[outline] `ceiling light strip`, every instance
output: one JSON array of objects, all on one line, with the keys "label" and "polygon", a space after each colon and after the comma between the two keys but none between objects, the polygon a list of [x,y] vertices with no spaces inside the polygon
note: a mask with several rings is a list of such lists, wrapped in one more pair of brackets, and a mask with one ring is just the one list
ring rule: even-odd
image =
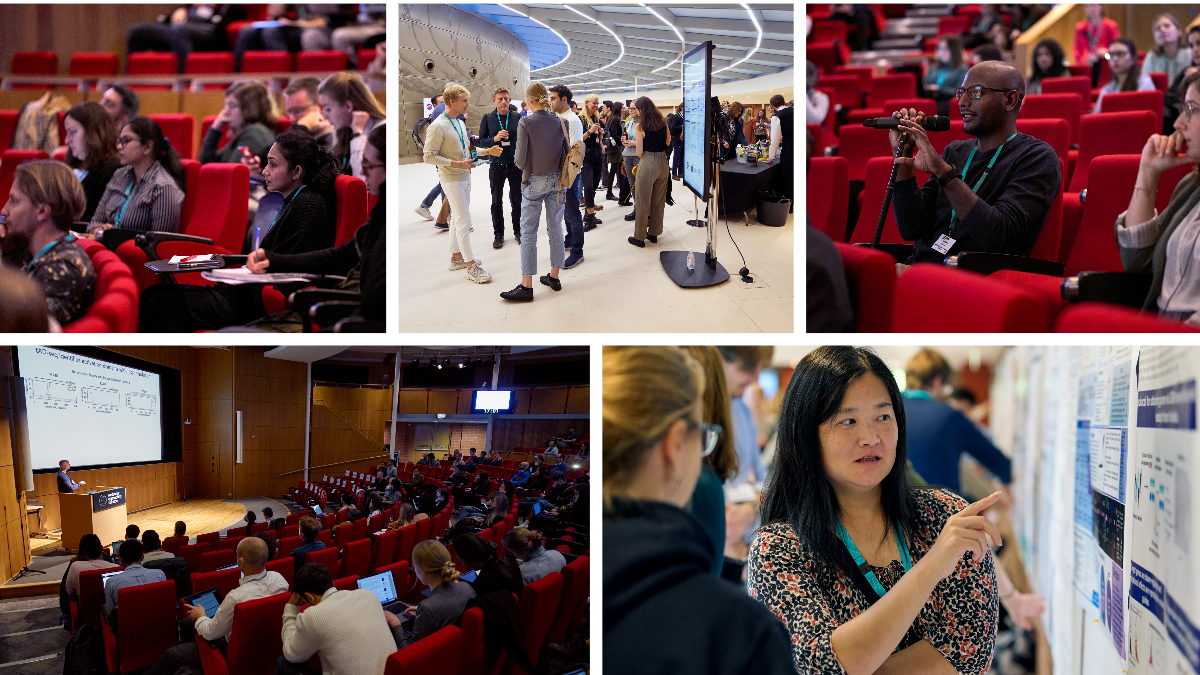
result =
[{"label": "ceiling light strip", "polygon": [[625,53],[625,45],[619,36],[613,31],[596,20],[584,14],[570,5],[563,5],[568,9],[574,12],[582,17],[591,21],[612,35],[619,45],[620,49],[620,53],[615,60],[603,67],[595,69],[582,73],[565,76],[559,79],[571,79],[581,77],[610,68],[618,63],[623,57]]},{"label": "ceiling light strip", "polygon": [[744,3],[739,3],[747,12],[750,18],[757,30],[758,34],[755,47],[748,52],[746,56],[724,68],[712,72],[712,74],[719,73],[734,67],[750,58],[760,47],[762,39],[762,30],[753,11]]},{"label": "ceiling light strip", "polygon": [[498,5],[523,17],[531,20],[548,29],[563,41],[567,48],[567,53],[565,57],[558,62],[545,67],[531,70],[531,73],[552,68],[561,64],[571,57],[571,47],[569,42],[557,31],[548,25],[532,17],[502,3],[497,3]]},{"label": "ceiling light strip", "polygon": [[[686,42],[683,36],[675,26],[670,24],[651,7],[643,3],[638,4],[646,9],[663,23],[673,30],[679,39],[681,44],[680,51],[681,56],[686,50]],[[651,71],[652,74],[669,67],[679,61],[678,57],[665,65]]]}]

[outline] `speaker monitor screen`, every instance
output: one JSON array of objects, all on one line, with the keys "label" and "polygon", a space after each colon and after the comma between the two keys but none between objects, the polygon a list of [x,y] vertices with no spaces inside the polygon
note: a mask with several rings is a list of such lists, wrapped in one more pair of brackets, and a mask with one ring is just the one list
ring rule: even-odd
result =
[{"label": "speaker monitor screen", "polygon": [[475,398],[472,412],[479,413],[511,413],[514,405],[513,391],[504,390],[498,391],[492,390],[480,390],[475,392]]}]

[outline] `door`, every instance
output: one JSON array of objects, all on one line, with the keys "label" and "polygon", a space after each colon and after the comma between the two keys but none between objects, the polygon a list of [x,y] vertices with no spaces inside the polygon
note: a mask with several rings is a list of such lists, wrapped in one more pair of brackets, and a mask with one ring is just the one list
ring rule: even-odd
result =
[{"label": "door", "polygon": [[219,476],[220,460],[220,444],[212,442],[202,442],[197,444],[200,463],[198,470],[198,488],[201,498],[216,498],[220,496]]}]

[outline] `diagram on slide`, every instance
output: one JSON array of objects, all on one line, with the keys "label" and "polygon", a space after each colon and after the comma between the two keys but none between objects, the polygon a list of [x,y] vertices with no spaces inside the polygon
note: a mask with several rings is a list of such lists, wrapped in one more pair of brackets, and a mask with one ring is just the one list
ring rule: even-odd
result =
[{"label": "diagram on slide", "polygon": [[38,378],[25,378],[26,396],[29,401],[37,400],[42,402],[47,407],[64,409],[68,404],[76,404],[78,397],[75,383],[63,381]]},{"label": "diagram on slide", "polygon": [[115,412],[120,409],[120,392],[115,389],[99,387],[82,387],[81,400],[88,405],[95,411],[100,412]]},{"label": "diagram on slide", "polygon": [[154,414],[156,410],[156,396],[145,392],[132,392],[125,395],[125,405],[135,414],[145,416]]}]

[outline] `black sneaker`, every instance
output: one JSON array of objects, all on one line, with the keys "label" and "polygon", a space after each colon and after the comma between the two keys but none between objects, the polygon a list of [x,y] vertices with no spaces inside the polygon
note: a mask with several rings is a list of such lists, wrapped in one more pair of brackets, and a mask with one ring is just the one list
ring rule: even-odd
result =
[{"label": "black sneaker", "polygon": [[509,291],[501,292],[500,296],[504,299],[511,301],[529,302],[533,300],[533,289],[519,284],[515,288]]},{"label": "black sneaker", "polygon": [[444,223],[435,223],[435,228],[442,231],[449,231],[449,223],[442,224]]},{"label": "black sneaker", "polygon": [[[540,282],[544,285],[548,286],[555,291],[561,291],[561,284],[560,280],[547,274],[540,277]],[[532,296],[532,291],[530,291],[530,296]]]},{"label": "black sneaker", "polygon": [[498,249],[502,248],[503,244],[503,236],[498,236],[494,238],[493,247],[494,249]]},{"label": "black sneaker", "polygon": [[522,244],[521,243],[521,238],[519,234],[515,234],[514,237],[518,245]]},{"label": "black sneaker", "polygon": [[656,244],[658,240],[657,236],[653,235],[649,235],[648,234],[647,239],[650,243],[654,243]]},{"label": "black sneaker", "polygon": [[618,201],[618,197],[616,196],[609,190],[606,195],[605,199],[609,201]]},{"label": "black sneaker", "polygon": [[646,243],[631,236],[626,240],[631,244],[640,248],[644,248]]},{"label": "black sneaker", "polygon": [[636,219],[636,213],[635,211],[631,211],[630,213],[625,216],[624,215],[624,220],[627,221],[635,221]]}]

